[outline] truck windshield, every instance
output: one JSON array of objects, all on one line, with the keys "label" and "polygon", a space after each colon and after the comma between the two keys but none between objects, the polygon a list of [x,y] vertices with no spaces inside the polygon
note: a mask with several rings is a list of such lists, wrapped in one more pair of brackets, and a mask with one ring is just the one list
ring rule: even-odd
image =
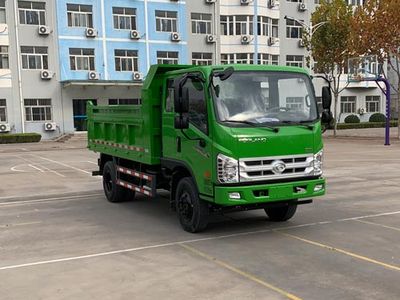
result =
[{"label": "truck windshield", "polygon": [[298,73],[280,72],[258,72],[236,71],[227,79],[223,81],[218,77],[213,77],[213,93],[218,115],[220,121],[225,122],[233,121],[232,124],[236,123],[243,122],[244,126],[250,122],[262,126],[262,124],[303,124],[314,121],[318,118],[317,107],[314,94],[309,77],[303,74]]}]

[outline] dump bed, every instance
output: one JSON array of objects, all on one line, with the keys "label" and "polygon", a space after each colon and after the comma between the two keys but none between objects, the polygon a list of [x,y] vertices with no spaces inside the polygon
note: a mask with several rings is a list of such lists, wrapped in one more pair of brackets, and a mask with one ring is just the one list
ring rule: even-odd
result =
[{"label": "dump bed", "polygon": [[90,150],[151,165],[159,164],[161,155],[162,144],[161,143],[161,106],[163,79],[166,72],[190,67],[189,66],[159,65],[151,67],[143,86],[142,93],[142,105],[125,105],[95,106],[89,102],[87,107],[88,127],[88,146]]}]

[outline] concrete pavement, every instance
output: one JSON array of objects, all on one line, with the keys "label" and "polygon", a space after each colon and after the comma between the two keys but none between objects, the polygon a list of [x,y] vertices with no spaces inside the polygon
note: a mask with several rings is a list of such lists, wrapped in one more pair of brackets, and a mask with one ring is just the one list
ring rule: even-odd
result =
[{"label": "concrete pavement", "polygon": [[[400,183],[400,146],[397,142],[388,148],[374,140],[356,140],[328,139],[326,143],[325,172],[328,183],[328,193],[313,204],[300,207],[295,217],[287,223],[280,224],[269,222],[263,211],[244,212],[214,217],[208,231],[194,235],[181,231],[175,214],[170,211],[166,192],[161,192],[157,200],[139,196],[135,201],[119,204],[108,203],[101,192],[101,181],[87,174],[93,169],[96,156],[84,149],[55,150],[14,153],[0,153],[0,198],[0,214],[0,290],[4,299],[261,299],[398,299],[400,294],[399,280],[400,276]],[[11,170],[16,164],[20,172],[16,174]],[[42,195],[28,197],[35,192]]]}]

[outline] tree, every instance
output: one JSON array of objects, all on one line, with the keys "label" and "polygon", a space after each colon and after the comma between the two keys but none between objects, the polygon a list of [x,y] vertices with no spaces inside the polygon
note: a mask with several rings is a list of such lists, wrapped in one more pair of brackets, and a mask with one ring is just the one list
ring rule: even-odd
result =
[{"label": "tree", "polygon": [[313,60],[317,62],[317,69],[315,72],[325,74],[325,77],[332,79],[331,88],[334,98],[334,116],[336,121],[334,127],[334,134],[336,137],[337,131],[338,101],[339,95],[345,88],[340,86],[340,79],[344,72],[349,56],[350,26],[352,18],[352,8],[344,0],[333,0],[331,1],[321,0],[320,5],[312,15],[311,20],[313,25],[310,29],[311,32],[306,32],[306,40],[308,35],[310,37],[306,43],[311,53]]},{"label": "tree", "polygon": [[[357,8],[355,12],[354,17],[351,23],[351,40],[352,50],[354,54],[371,55],[376,55],[379,61],[382,65],[386,60],[395,75],[396,79],[391,85],[397,95],[399,111],[398,116],[400,120],[400,14],[400,0],[367,0],[364,5]],[[400,139],[400,123],[399,121],[398,136]],[[383,73],[385,77],[388,75]]]}]

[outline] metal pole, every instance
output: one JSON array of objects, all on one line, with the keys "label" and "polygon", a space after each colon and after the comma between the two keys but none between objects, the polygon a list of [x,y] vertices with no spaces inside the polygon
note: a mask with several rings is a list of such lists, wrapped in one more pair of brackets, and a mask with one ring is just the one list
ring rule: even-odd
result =
[{"label": "metal pole", "polygon": [[390,144],[390,115],[391,99],[390,84],[388,80],[385,78],[381,77],[376,80],[378,82],[382,82],[384,83],[386,87],[386,91],[384,93],[386,97],[386,115],[385,134],[385,146],[389,146]]}]

